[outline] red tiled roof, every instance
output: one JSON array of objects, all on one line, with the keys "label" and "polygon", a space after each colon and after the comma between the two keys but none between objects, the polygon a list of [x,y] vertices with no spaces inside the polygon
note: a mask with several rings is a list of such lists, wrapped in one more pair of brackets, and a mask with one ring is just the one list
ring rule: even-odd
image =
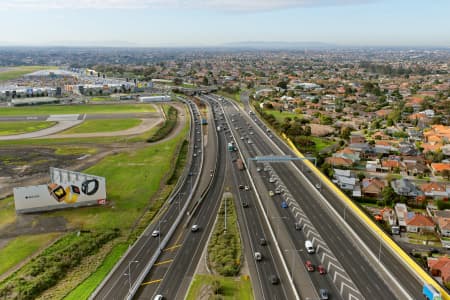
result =
[{"label": "red tiled roof", "polygon": [[433,221],[428,217],[420,214],[416,214],[411,218],[406,220],[406,224],[409,226],[427,227],[431,227],[435,225]]}]

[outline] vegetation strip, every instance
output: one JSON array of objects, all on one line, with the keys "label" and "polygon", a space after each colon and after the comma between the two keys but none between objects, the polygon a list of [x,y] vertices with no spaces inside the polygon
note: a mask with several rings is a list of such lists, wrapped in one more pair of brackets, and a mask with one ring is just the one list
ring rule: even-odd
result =
[{"label": "vegetation strip", "polygon": [[[222,199],[222,203],[218,215],[214,230],[208,246],[208,262],[212,269],[223,276],[237,276],[239,273],[241,265],[241,243],[234,202],[232,196],[224,196]],[[225,201],[226,203],[226,221],[225,218]]]},{"label": "vegetation strip", "polygon": [[155,112],[155,109],[153,105],[145,104],[97,104],[91,105],[82,104],[78,105],[45,105],[25,107],[5,107],[0,110],[0,116],[13,116],[36,115],[66,114],[101,114],[124,113],[132,113]]},{"label": "vegetation strip", "polygon": [[177,122],[178,114],[178,112],[174,107],[165,105],[163,108],[166,114],[167,118],[163,124],[154,135],[150,137],[147,141],[150,142],[155,142],[161,140],[170,134],[175,127]]},{"label": "vegetation strip", "polygon": [[79,264],[82,258],[94,254],[107,242],[119,236],[120,232],[117,230],[105,230],[101,231],[88,232],[78,233],[71,233],[62,238],[44,251],[29,263],[10,276],[0,283],[0,297],[7,299],[34,299],[41,293],[61,280],[67,272]]},{"label": "vegetation strip", "polygon": [[103,132],[111,132],[125,130],[134,127],[138,126],[138,125],[143,122],[139,119],[101,119],[97,120],[86,120],[79,125],[71,128],[61,133],[62,134],[90,133]]},{"label": "vegetation strip", "polygon": [[186,300],[207,299],[216,299],[233,300],[231,299],[249,300],[254,299],[252,287],[248,276],[242,276],[238,279],[225,277],[216,275],[196,274],[187,294]]}]

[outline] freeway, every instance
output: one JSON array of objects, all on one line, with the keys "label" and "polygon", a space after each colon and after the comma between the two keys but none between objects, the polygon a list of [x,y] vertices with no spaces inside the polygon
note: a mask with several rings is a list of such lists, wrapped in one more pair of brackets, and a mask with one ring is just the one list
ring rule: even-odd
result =
[{"label": "freeway", "polygon": [[[240,157],[238,152],[227,152],[227,165],[231,167],[227,171],[227,180],[226,185],[233,194],[237,211],[239,225],[242,239],[245,258],[250,271],[255,299],[295,299],[295,294],[291,289],[288,279],[282,267],[282,264],[275,250],[275,244],[271,241],[268,227],[263,219],[255,192],[248,177],[246,172],[239,170],[236,161]],[[227,123],[221,124],[223,129],[223,134],[229,143],[234,139],[228,129],[233,124]],[[274,275],[280,278],[280,284],[276,285],[271,285],[270,278]],[[253,255],[257,252],[261,253],[262,257],[262,261],[256,261]],[[266,241],[267,245],[261,245],[261,239]],[[241,189],[246,186],[250,188],[247,189]]]},{"label": "freeway", "polygon": [[[336,282],[337,289],[343,297],[357,296],[357,294],[363,294],[359,298],[364,297],[368,299],[393,299],[397,297],[385,282],[386,278],[380,276],[378,269],[374,269],[367,260],[366,256],[353,241],[353,238],[343,233],[341,226],[342,220],[331,214],[321,203],[321,196],[313,189],[311,190],[312,185],[305,181],[301,176],[298,171],[292,168],[290,163],[286,164],[272,163],[273,174],[277,174],[280,183],[287,191],[291,198],[289,202],[291,213],[285,214],[283,221],[278,222],[287,224],[288,232],[297,247],[301,247],[305,237],[299,239],[292,230],[294,223],[303,220],[298,214],[300,208],[305,217],[308,217],[306,225],[310,226],[315,229],[312,231],[308,229],[307,234],[313,233],[313,237],[317,238],[328,255],[334,256],[344,269],[343,276],[348,274],[349,278]],[[234,114],[235,122],[234,128],[245,128],[244,141],[246,136],[253,142],[248,146],[255,149],[250,155],[255,156],[260,155],[281,154],[271,143],[264,142],[269,139],[261,130],[249,129],[247,124],[254,124],[244,113],[241,118],[237,113],[235,108],[230,108],[228,114]],[[349,288],[353,283],[357,287],[355,291]],[[331,288],[332,293],[336,295],[336,289]],[[320,258],[324,260],[324,254]]]},{"label": "freeway", "polygon": [[[209,110],[209,119],[205,145],[208,145],[208,151],[202,150],[205,155],[204,170],[215,170],[215,172],[204,172],[200,180],[200,184],[193,197],[196,201],[191,204],[189,216],[184,219],[169,241],[168,246],[163,252],[154,266],[146,277],[141,287],[136,295],[135,299],[153,299],[153,295],[162,294],[167,299],[182,299],[187,291],[194,272],[210,233],[219,206],[224,179],[225,169],[225,161],[223,140],[217,138],[211,110]],[[198,225],[199,229],[196,233],[191,231],[191,225]],[[208,188],[209,184],[214,187],[203,198],[202,196]],[[199,205],[199,200],[204,198]]]},{"label": "freeway", "polygon": [[[90,298],[91,299],[125,299],[129,294],[139,275],[143,273],[149,262],[162,247],[161,243],[165,241],[165,236],[169,231],[181,211],[180,208],[188,204],[187,199],[196,187],[197,178],[201,175],[202,158],[203,153],[194,156],[193,153],[202,147],[202,135],[201,130],[196,129],[197,126],[191,126],[191,141],[189,153],[192,157],[188,163],[188,168],[185,172],[187,178],[182,184],[177,192],[182,196],[177,196],[178,204],[174,201],[167,201],[152,223],[146,229],[141,236],[135,243],[126,253]],[[195,105],[191,102],[189,105],[193,113],[194,123],[199,124],[199,114]],[[157,230],[161,233],[156,237],[152,236],[153,230]]]},{"label": "freeway", "polygon": [[[414,274],[382,243],[378,237],[374,236],[360,220],[354,215],[346,207],[327,186],[320,184],[320,192],[309,182],[320,183],[320,181],[313,172],[301,172],[300,170],[309,170],[301,160],[296,162],[282,165],[276,164],[280,177],[284,174],[282,179],[295,195],[302,195],[299,200],[302,207],[310,218],[324,235],[328,235],[326,241],[342,239],[348,244],[337,241],[329,244],[334,253],[340,254],[339,260],[345,263],[345,269],[361,291],[368,298],[374,298],[377,293],[385,300],[389,295],[387,285],[391,290],[390,297],[417,299],[421,297],[421,280]],[[257,125],[257,132],[260,136],[260,140],[271,140],[275,143],[261,143],[261,147],[266,149],[266,154],[284,154],[293,155],[292,151],[279,139],[275,135],[270,139],[264,132],[265,127],[262,122],[255,117],[251,120],[244,114],[251,123]],[[348,254],[340,253],[347,249],[353,249]],[[248,103],[244,100],[245,110],[249,110]],[[289,171],[294,164],[296,169]],[[326,228],[329,223],[334,225]],[[363,243],[356,241],[360,238]],[[327,202],[321,201],[327,199]],[[324,219],[328,221],[319,221]]]}]

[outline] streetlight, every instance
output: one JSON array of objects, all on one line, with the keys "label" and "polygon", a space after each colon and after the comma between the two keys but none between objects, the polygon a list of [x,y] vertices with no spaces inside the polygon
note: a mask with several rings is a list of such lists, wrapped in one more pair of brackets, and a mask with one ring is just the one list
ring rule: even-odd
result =
[{"label": "streetlight", "polygon": [[293,274],[294,269],[295,265],[295,253],[297,252],[301,252],[304,250],[302,249],[284,249],[284,251],[288,253],[290,250],[292,253],[292,262],[291,271],[290,278],[292,283],[294,281]]},{"label": "streetlight", "polygon": [[128,276],[129,288],[128,294],[129,293],[131,292],[131,264],[134,263],[139,263],[139,261],[135,260],[131,261],[129,261],[128,264],[128,273],[124,273],[124,276]]}]

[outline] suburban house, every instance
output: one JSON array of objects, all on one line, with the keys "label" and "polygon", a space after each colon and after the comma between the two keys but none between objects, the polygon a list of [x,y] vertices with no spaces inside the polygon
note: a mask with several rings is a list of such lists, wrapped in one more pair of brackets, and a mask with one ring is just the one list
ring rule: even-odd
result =
[{"label": "suburban house", "polygon": [[334,177],[333,182],[337,184],[341,189],[346,190],[354,190],[354,188],[356,184],[357,178],[353,177],[350,170],[348,170],[334,169]]},{"label": "suburban house", "polygon": [[332,166],[336,166],[351,167],[353,163],[353,161],[352,160],[340,157],[327,157],[324,161]]},{"label": "suburban house", "polygon": [[439,277],[442,281],[443,284],[450,282],[450,258],[446,256],[442,256],[437,258],[435,257],[428,257],[427,260],[427,265],[430,272],[432,276]]},{"label": "suburban house", "polygon": [[384,182],[376,178],[364,178],[362,182],[362,194],[365,196],[377,198],[381,196],[381,194],[385,186]]},{"label": "suburban house", "polygon": [[415,197],[423,196],[423,192],[415,186],[412,182],[407,179],[403,178],[400,178],[402,179],[395,180],[391,182],[391,186],[394,190],[396,194],[403,196],[417,198]]},{"label": "suburban house", "polygon": [[338,151],[334,154],[332,155],[335,157],[340,157],[352,160],[353,163],[355,163],[359,161],[360,160],[360,156],[359,152],[356,151],[349,148],[345,148],[343,149]]},{"label": "suburban house", "polygon": [[430,165],[433,175],[435,176],[439,175],[443,176],[445,172],[450,172],[450,163],[433,163]]},{"label": "suburban house", "polygon": [[401,227],[406,228],[406,222],[408,214],[408,210],[406,204],[402,203],[396,203],[394,207],[395,212],[397,216],[398,224]]},{"label": "suburban house", "polygon": [[436,182],[430,182],[420,185],[420,189],[423,191],[425,196],[428,197],[435,199],[447,199],[449,195],[448,195],[446,187],[446,185],[442,183]]},{"label": "suburban house", "polygon": [[371,172],[376,172],[381,170],[381,165],[379,159],[375,160],[366,162],[366,171]]},{"label": "suburban house", "polygon": [[435,229],[435,224],[430,217],[421,214],[415,213],[417,214],[414,214],[406,220],[407,230],[409,232],[417,233],[418,232],[433,232]]}]

